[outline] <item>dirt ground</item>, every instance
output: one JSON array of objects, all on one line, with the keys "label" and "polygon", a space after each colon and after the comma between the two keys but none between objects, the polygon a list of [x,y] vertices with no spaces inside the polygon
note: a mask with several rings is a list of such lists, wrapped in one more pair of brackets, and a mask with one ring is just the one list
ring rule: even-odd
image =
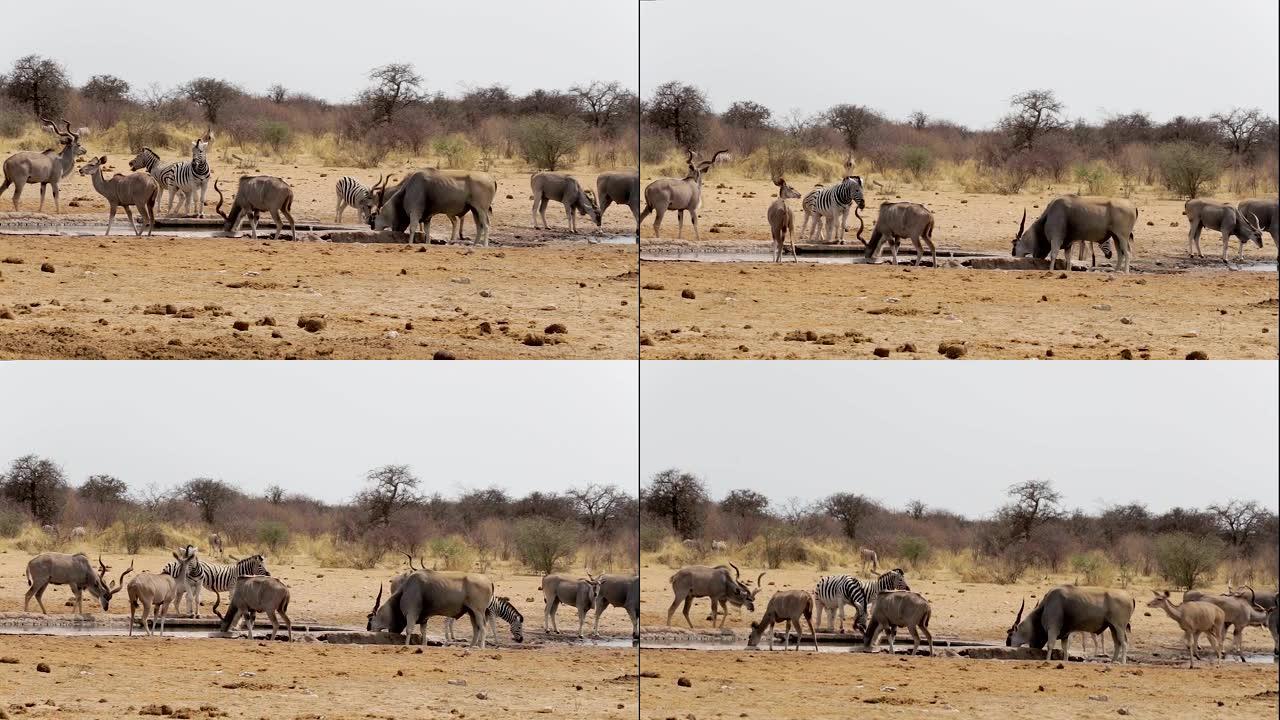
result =
[{"label": "dirt ground", "polygon": [[[305,242],[167,236],[134,239],[121,212],[111,237],[0,236],[0,358],[223,359],[289,358],[380,359],[431,358],[442,351],[461,359],[598,359],[635,357],[636,251],[633,245],[589,244],[585,237],[567,237],[562,207],[547,208],[553,232],[530,229],[528,172],[501,167],[491,247]],[[297,220],[333,222],[333,183],[344,173],[372,181],[368,171],[325,167],[302,160],[297,166],[255,165],[257,171],[285,176],[295,187]],[[104,222],[107,208],[86,179],[74,174],[62,187],[66,218]],[[600,232],[587,220],[593,239],[635,231],[628,208],[608,209]],[[28,189],[18,215],[0,211],[0,224],[30,221],[39,197]],[[324,328],[311,333],[298,326],[300,317],[323,316]],[[447,236],[449,223],[437,217],[432,234],[439,240]],[[594,187],[595,173],[576,173],[584,183]],[[544,332],[553,324],[563,325],[568,332]],[[349,208],[344,221],[358,221]],[[112,163],[124,169],[127,158]]]},{"label": "dirt ground", "polygon": [[[291,644],[222,639],[16,636],[0,634],[0,657],[18,661],[0,660],[0,711],[17,716],[111,718],[137,714],[148,705],[168,705],[179,717],[386,718],[421,717],[535,717],[554,707],[554,713],[583,718],[634,718],[636,698],[636,651],[628,647],[605,647],[549,641],[542,632],[540,579],[503,566],[489,570],[499,595],[509,596],[525,617],[525,645],[513,644],[506,623],[499,621],[499,648],[469,651],[461,644],[425,649],[359,645],[332,645],[298,640]],[[379,584],[403,569],[390,563],[370,571],[321,567],[312,557],[301,555],[267,560],[269,571],[289,584],[295,632],[310,623],[363,627]],[[31,554],[9,546],[0,550],[0,612],[21,612],[25,563]],[[625,612],[611,608],[601,618],[601,634],[626,640],[632,632]],[[54,616],[73,611],[61,605],[71,595],[65,587],[53,587],[45,593],[45,605]],[[137,570],[159,571],[168,556],[150,551],[133,559]],[[129,563],[129,557],[104,553],[111,582]],[[146,661],[117,666],[109,658],[126,656],[143,648]],[[572,609],[558,614],[561,631],[576,630]],[[110,615],[128,614],[127,597],[113,598]],[[440,619],[431,621],[427,634],[437,639],[443,631]],[[460,620],[458,636],[469,639],[468,622]],[[210,615],[212,594],[205,592],[203,615]],[[49,664],[49,674],[35,671],[40,662]]]},{"label": "dirt ground", "polygon": [[[663,649],[645,648],[642,652],[642,718],[686,717],[850,717],[850,703],[875,704],[877,711],[909,718],[944,711],[964,716],[1041,716],[1059,718],[1115,716],[1121,708],[1137,717],[1236,716],[1241,711],[1274,714],[1277,708],[1277,671],[1274,665],[1224,661],[1221,666],[1171,667],[1142,661],[1156,654],[1164,661],[1185,658],[1180,629],[1161,611],[1144,607],[1153,581],[1148,579],[1129,588],[1139,605],[1133,615],[1130,664],[1124,668],[1101,663],[1058,663],[871,655],[841,652],[785,656],[778,651]],[[934,606],[930,629],[936,636],[1002,643],[1024,597],[1031,608],[1046,590],[1075,578],[1060,575],[1006,586],[961,582],[950,570],[934,569],[920,575],[907,570],[910,587],[926,596]],[[819,571],[809,566],[766,571],[755,614],[731,609],[726,626],[736,633],[735,647],[744,647],[751,620],[758,619],[771,594],[785,589],[811,589],[820,577],[846,570]],[[642,565],[642,624],[647,638],[661,643],[670,601],[669,568],[647,558]],[[1244,634],[1245,653],[1270,653],[1272,645],[1266,629],[1250,628]],[[690,613],[696,631],[709,631],[708,600],[698,599]],[[754,580],[763,568],[741,566],[743,576]],[[687,628],[677,607],[673,620],[676,630]],[[691,688],[676,685],[680,677],[691,680]],[[730,558],[713,557],[705,561],[712,565]],[[909,634],[899,632],[899,642],[910,642]],[[846,622],[852,624],[852,610],[846,607]],[[1072,655],[1082,650],[1077,640]]]},{"label": "dirt ground", "polygon": [[[867,359],[940,358],[940,343],[963,344],[963,357],[983,359],[1059,358],[1070,359],[1180,359],[1197,350],[1212,359],[1273,359],[1277,357],[1277,276],[1270,272],[1229,272],[1212,256],[1222,248],[1216,233],[1204,232],[1201,247],[1211,259],[1191,260],[1185,256],[1186,225],[1181,202],[1150,195],[1135,197],[1140,212],[1133,273],[988,270],[849,264],[739,262],[717,263],[657,260],[683,250],[763,252],[770,246],[765,211],[774,194],[768,182],[742,179],[731,174],[708,179],[698,243],[687,226],[684,241],[675,241],[675,218],[666,218],[663,240],[653,240],[651,219],[642,228],[642,263],[642,350],[642,358],[764,359],[785,358]],[[934,237],[941,254],[949,248],[1007,255],[1024,206],[1032,220],[1052,196],[1073,188],[1010,197],[945,190],[914,191],[903,189],[888,198],[869,186],[864,237],[869,237],[880,201],[900,198],[925,202],[939,218]],[[1265,249],[1245,249],[1250,262],[1275,263],[1275,244],[1269,237]]]}]

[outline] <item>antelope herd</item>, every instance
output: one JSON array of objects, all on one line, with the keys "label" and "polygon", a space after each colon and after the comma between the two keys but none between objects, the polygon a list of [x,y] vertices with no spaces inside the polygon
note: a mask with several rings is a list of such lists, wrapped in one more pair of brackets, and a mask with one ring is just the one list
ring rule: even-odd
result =
[{"label": "antelope herd", "polygon": [[[27,612],[33,598],[46,616],[43,595],[50,585],[68,585],[71,590],[76,614],[83,614],[82,593],[87,591],[107,613],[112,598],[125,588],[130,608],[129,636],[137,623],[147,635],[164,634],[166,620],[176,616],[183,596],[187,601],[187,617],[199,618],[201,589],[219,594],[212,607],[223,633],[229,633],[243,621],[251,639],[256,615],[265,612],[272,625],[270,639],[275,639],[282,618],[287,639],[292,639],[292,622],[288,614],[290,588],[281,580],[271,575],[261,554],[235,559],[231,566],[203,561],[194,545],[172,551],[173,560],[156,572],[139,572],[125,585],[124,578],[135,571],[133,562],[110,584],[106,576],[110,568],[98,557],[96,570],[85,553],[44,552],[28,561],[26,570],[27,588],[22,611]],[[452,620],[466,615],[472,623],[472,646],[484,647],[496,633],[496,620],[508,622],[513,640],[523,642],[523,616],[507,597],[495,596],[495,583],[484,573],[438,571],[416,566],[409,555],[409,570],[390,578],[387,599],[381,585],[366,622],[366,631],[404,634],[403,643],[409,645],[415,626],[424,645],[427,621],[434,616],[446,618],[445,639],[453,640]],[[598,636],[600,616],[611,606],[625,610],[632,624],[632,639],[639,639],[639,575],[589,574],[582,578],[564,574],[544,576],[541,581],[545,601],[544,632],[559,635],[554,616],[561,602],[578,610],[578,637],[583,637],[586,614],[594,610],[593,635]],[[218,614],[221,592],[229,592],[228,611]],[[223,551],[223,537],[215,533],[209,537],[220,555]],[[56,534],[56,526],[46,526],[46,533]]]},{"label": "antelope herd", "polygon": [[[785,623],[784,650],[788,649],[792,627],[797,631],[796,651],[800,649],[803,619],[817,652],[816,626],[820,626],[824,609],[830,613],[826,632],[833,632],[837,610],[840,615],[840,633],[844,632],[843,605],[852,605],[855,611],[854,628],[862,632],[862,650],[870,652],[883,632],[887,637],[890,654],[898,628],[906,628],[913,640],[912,655],[919,653],[922,633],[933,656],[933,636],[929,626],[933,608],[924,595],[911,590],[900,567],[865,581],[845,574],[819,578],[812,593],[801,589],[780,590],[771,597],[760,620],[751,622],[747,646],[754,649],[765,634],[772,650],[775,624]],[[1050,658],[1057,642],[1063,658],[1068,657],[1070,637],[1077,634],[1095,639],[1095,648],[1103,633],[1110,632],[1113,643],[1112,662],[1126,663],[1131,634],[1131,617],[1138,604],[1127,591],[1061,585],[1048,591],[1028,614],[1025,599],[1006,635],[1005,645],[1014,648],[1026,646]],[[1276,654],[1280,656],[1280,611],[1277,607],[1277,592],[1257,592],[1250,586],[1230,587],[1223,595],[1188,589],[1181,604],[1174,604],[1168,591],[1156,592],[1148,607],[1161,608],[1184,630],[1192,668],[1197,657],[1199,635],[1208,634],[1217,660],[1225,657],[1223,648],[1226,631],[1233,628],[1233,649],[1241,661],[1246,661],[1241,646],[1244,629],[1253,625],[1269,629]],[[723,628],[729,604],[754,612],[757,596],[763,588],[764,572],[753,581],[742,578],[740,569],[733,562],[715,566],[694,565],[684,567],[668,578],[674,596],[666,614],[669,627],[676,608],[682,604],[685,621],[692,630],[689,612],[694,598],[707,597],[711,603],[710,626]],[[862,562],[879,562],[874,550],[859,548]],[[812,621],[816,607],[819,621]]]}]

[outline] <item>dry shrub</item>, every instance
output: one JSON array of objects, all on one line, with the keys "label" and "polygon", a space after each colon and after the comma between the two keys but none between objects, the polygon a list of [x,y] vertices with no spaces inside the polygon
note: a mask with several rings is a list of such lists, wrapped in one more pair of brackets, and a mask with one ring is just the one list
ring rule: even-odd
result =
[{"label": "dry shrub", "polygon": [[554,521],[544,518],[524,518],[516,522],[514,533],[514,545],[521,562],[531,569],[542,574],[547,574],[569,565],[576,551],[579,529],[568,523]]},{"label": "dry shrub", "polygon": [[1099,160],[1095,160],[1090,162],[1076,165],[1074,169],[1074,176],[1079,185],[1078,194],[1095,195],[1113,195],[1120,184],[1115,174],[1107,164]]},{"label": "dry shrub", "polygon": [[669,538],[655,554],[655,561],[673,569],[677,569],[687,565],[704,563],[708,558],[708,552],[702,543],[686,545],[673,538]]},{"label": "dry shrub", "polygon": [[1092,586],[1110,586],[1113,578],[1116,577],[1116,568],[1101,550],[1092,550],[1085,553],[1079,553],[1072,556],[1070,560],[1071,571],[1076,574],[1076,584],[1082,584]]},{"label": "dry shrub", "polygon": [[317,561],[321,567],[366,570],[376,567],[387,554],[387,549],[380,543],[364,541],[338,540],[326,535],[315,539],[311,544],[309,552]]},{"label": "dry shrub", "polygon": [[736,169],[747,177],[771,180],[780,176],[797,175],[816,177],[821,182],[830,182],[840,178],[842,171],[842,162],[835,161],[806,149],[793,139],[782,137],[771,140],[756,150],[736,165]]},{"label": "dry shrub", "polygon": [[427,544],[427,556],[431,560],[433,569],[453,571],[461,571],[470,570],[479,555],[475,548],[471,547],[461,536],[455,535],[430,539]]},{"label": "dry shrub", "polygon": [[943,172],[955,183],[959,186],[962,191],[969,193],[991,193],[995,191],[995,186],[990,174],[982,171],[974,160],[967,160],[962,163],[952,166]]}]

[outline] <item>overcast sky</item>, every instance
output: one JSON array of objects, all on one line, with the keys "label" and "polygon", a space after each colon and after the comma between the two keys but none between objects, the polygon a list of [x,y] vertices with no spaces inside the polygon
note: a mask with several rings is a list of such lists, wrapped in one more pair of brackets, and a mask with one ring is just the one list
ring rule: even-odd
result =
[{"label": "overcast sky", "polygon": [[988,127],[1007,110],[1008,97],[1031,88],[1054,88],[1072,118],[1098,119],[1113,113],[1144,109],[1161,121],[1178,114],[1206,115],[1235,106],[1259,107],[1277,116],[1280,53],[1274,36],[1280,14],[1276,0],[1171,0],[1149,1],[1080,0],[1064,3],[982,0],[978,2],[833,2],[829,0],[658,0],[642,3],[642,96],[670,79],[704,88],[718,113],[735,100],[749,99],[767,105],[778,118],[797,108],[810,115],[837,103],[867,104],[895,118],[904,118],[914,109],[974,127]]},{"label": "overcast sky", "polygon": [[1066,506],[1096,511],[1110,504],[1141,501],[1158,511],[1175,506],[1202,506],[1232,498],[1256,500],[1274,511],[1277,506],[1277,364],[1273,362],[1174,363],[1062,362],[728,362],[648,362],[642,367],[641,472],[646,480],[660,470],[675,466],[702,476],[716,500],[733,488],[752,488],[779,504],[794,496],[808,502],[838,491],[860,492],[897,508],[914,499],[973,517],[986,516],[1004,501],[1009,485],[1029,479],[1050,479],[1063,494]]},{"label": "overcast sky", "polygon": [[616,484],[632,492],[637,487],[636,365],[628,362],[207,362],[45,362],[0,362],[0,462],[6,470],[12,459],[31,452],[59,462],[74,485],[93,473],[110,473],[139,489],[153,483],[166,487],[200,476],[220,478],[254,494],[273,484],[328,501],[347,500],[361,485],[365,472],[382,464],[409,464],[428,490],[454,496],[458,491],[497,485],[519,496],[533,490],[560,491],[593,482]]},{"label": "overcast sky", "polygon": [[[634,90],[638,74],[638,27],[635,0],[488,0],[464,2],[423,2],[419,0],[281,0],[183,4],[156,0],[63,0],[51,6],[36,2],[4,3],[3,73],[15,59],[32,52],[52,57],[65,64],[77,86],[94,74],[115,74],[140,89],[157,82],[166,89],[199,76],[221,77],[259,94],[274,82],[333,101],[349,100],[366,85],[369,68],[392,62],[413,62],[429,90],[456,94],[465,87],[504,84],[518,94],[540,87],[561,89],[594,80],[618,81]],[[50,43],[56,18],[63,14],[74,20],[63,42]],[[46,32],[18,32],[17,28],[47,28]]]}]

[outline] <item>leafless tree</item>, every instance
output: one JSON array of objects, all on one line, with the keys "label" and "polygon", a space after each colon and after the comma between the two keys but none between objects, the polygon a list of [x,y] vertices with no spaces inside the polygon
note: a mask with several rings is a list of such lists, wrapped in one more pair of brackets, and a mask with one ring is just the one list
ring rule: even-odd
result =
[{"label": "leafless tree", "polygon": [[7,75],[0,76],[0,86],[6,95],[19,104],[30,105],[35,116],[55,116],[60,114],[65,104],[65,97],[70,85],[66,69],[54,60],[34,54],[30,54],[17,59]]},{"label": "leafless tree", "polygon": [[62,469],[52,461],[29,453],[13,461],[8,472],[0,476],[0,496],[18,505],[24,506],[39,524],[55,524],[64,507],[67,482]]},{"label": "leafless tree", "polygon": [[590,530],[595,531],[600,530],[617,520],[620,512],[628,503],[630,499],[621,489],[613,485],[604,485],[592,483],[582,488],[571,488],[566,494],[573,502],[579,515]]},{"label": "leafless tree", "polygon": [[1209,118],[1215,122],[1229,150],[1236,155],[1245,155],[1258,143],[1262,131],[1269,119],[1265,117],[1259,109],[1255,108],[1250,109],[1234,108],[1230,112],[1213,114]]},{"label": "leafless tree", "polygon": [[1010,486],[1007,494],[1013,501],[999,510],[998,516],[1008,529],[1011,539],[1024,542],[1030,539],[1035,530],[1050,520],[1061,516],[1058,505],[1061,500],[1061,494],[1054,489],[1050,481],[1040,480],[1032,480]]},{"label": "leafless tree", "polygon": [[238,491],[224,481],[204,477],[191,479],[179,489],[178,495],[198,508],[202,518],[206,524],[213,526],[226,506],[239,495]]},{"label": "leafless tree", "polygon": [[683,539],[693,536],[702,525],[705,515],[705,506],[709,499],[705,485],[702,480],[693,474],[674,468],[655,473],[642,495],[642,502],[645,510],[655,517],[666,520]]},{"label": "leafless tree", "polygon": [[836,130],[841,136],[850,152],[857,151],[863,135],[872,127],[882,122],[883,118],[875,111],[864,106],[849,104],[841,104],[832,107],[825,112],[823,117],[827,125]]},{"label": "leafless tree", "polygon": [[1270,516],[1256,501],[1233,500],[1225,504],[1210,505],[1208,509],[1216,519],[1221,532],[1229,544],[1236,549],[1245,548],[1258,533]]},{"label": "leafless tree", "polygon": [[929,124],[930,119],[927,114],[920,110],[915,110],[909,115],[908,120],[909,124],[916,130],[924,130]]},{"label": "leafless tree", "polygon": [[856,540],[858,536],[858,530],[863,521],[879,509],[878,505],[873,501],[860,494],[841,492],[827,497],[823,502],[823,508],[826,513],[839,522],[843,534],[850,540]]},{"label": "leafless tree", "polygon": [[183,95],[202,109],[205,118],[210,124],[217,123],[220,112],[226,104],[242,94],[239,88],[232,84],[223,80],[207,77],[201,77],[188,82],[182,89]]},{"label": "leafless tree", "polygon": [[283,104],[289,96],[289,91],[281,84],[277,83],[270,86],[267,91],[267,97],[275,104]]},{"label": "leafless tree", "polygon": [[697,87],[672,80],[657,87],[645,107],[645,119],[654,127],[670,133],[678,145],[684,150],[697,150],[706,135],[707,118],[712,110],[704,93]]},{"label": "leafless tree", "polygon": [[1000,129],[1009,135],[1014,150],[1031,150],[1043,136],[1053,131],[1065,128],[1068,124],[1062,115],[1065,106],[1057,98],[1053,90],[1030,90],[1014,95],[1009,102],[1014,111],[1000,120],[999,125]]},{"label": "leafless tree", "polygon": [[363,509],[367,521],[371,526],[384,527],[389,526],[394,515],[406,506],[418,501],[417,490],[421,481],[412,474],[407,465],[386,465],[368,472],[365,477],[369,487],[359,493],[354,502]]},{"label": "leafless tree", "polygon": [[912,500],[906,506],[907,512],[909,516],[916,520],[920,520],[924,517],[927,507],[923,501],[919,500]]},{"label": "leafless tree", "polygon": [[375,83],[361,92],[359,101],[371,114],[372,124],[390,124],[399,112],[420,102],[423,95],[420,87],[423,80],[410,63],[392,63],[371,69],[367,77]]}]

